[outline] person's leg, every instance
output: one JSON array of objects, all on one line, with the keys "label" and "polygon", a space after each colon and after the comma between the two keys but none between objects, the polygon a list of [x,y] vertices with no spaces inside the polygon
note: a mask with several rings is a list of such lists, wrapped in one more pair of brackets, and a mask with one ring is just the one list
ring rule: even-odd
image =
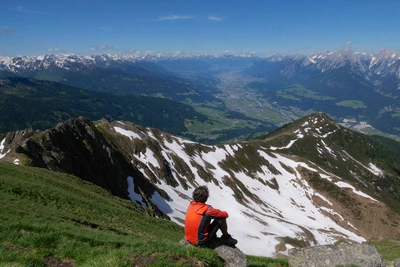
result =
[{"label": "person's leg", "polygon": [[214,238],[215,236],[216,238],[216,234],[219,229],[221,229],[221,226],[218,220],[215,220],[210,224],[208,232],[208,238],[206,239],[210,240]]},{"label": "person's leg", "polygon": [[222,235],[220,239],[221,241],[222,242],[228,245],[233,245],[237,244],[237,240],[231,237],[231,236],[228,232],[228,228],[226,219],[218,219],[217,221],[220,225],[220,229],[223,235]]},{"label": "person's leg", "polygon": [[219,224],[220,225],[220,229],[223,235],[229,234],[228,233],[228,228],[227,223],[225,218],[216,220]]},{"label": "person's leg", "polygon": [[215,242],[214,242],[217,238],[216,232],[220,229],[220,225],[217,220],[215,220],[209,225],[208,230],[208,235],[207,240],[203,243],[199,245],[203,247],[215,248]]}]

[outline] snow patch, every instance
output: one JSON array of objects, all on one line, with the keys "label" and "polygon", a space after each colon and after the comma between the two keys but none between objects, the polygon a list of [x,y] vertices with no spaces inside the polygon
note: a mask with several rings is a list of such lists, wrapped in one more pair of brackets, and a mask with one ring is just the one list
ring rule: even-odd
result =
[{"label": "snow patch", "polygon": [[378,168],[372,163],[368,163],[370,164],[367,166],[366,166],[360,162],[355,159],[351,156],[345,151],[343,152],[350,158],[369,171],[373,174],[376,175],[382,175],[383,173],[383,171],[382,171]]},{"label": "snow patch", "polygon": [[314,65],[316,62],[315,58],[314,60],[315,57],[316,56],[312,57],[310,57],[312,58],[308,57],[309,61],[313,63]]},{"label": "snow patch", "polygon": [[287,145],[284,147],[272,147],[271,145],[270,149],[272,150],[285,149],[286,149],[291,147],[297,140],[298,139],[293,139],[295,140],[291,140],[288,145]]},{"label": "snow patch", "polygon": [[119,133],[123,135],[131,138],[131,140],[136,139],[134,138],[141,139],[141,137],[136,133],[132,131],[126,130],[122,128],[118,127],[114,127],[114,130]]},{"label": "snow patch", "polygon": [[4,157],[7,153],[8,152],[4,153],[3,151],[5,147],[5,138],[1,141],[0,146],[0,159]]},{"label": "snow patch", "polygon": [[377,166],[372,163],[369,163],[369,170],[376,175],[379,176],[383,175],[383,171],[378,168]]},{"label": "snow patch", "polygon": [[158,140],[153,133],[150,128],[146,128],[147,132],[147,133],[149,136],[150,137],[156,140]]},{"label": "snow patch", "polygon": [[321,141],[325,147],[325,148],[333,157],[337,158],[336,154],[334,153],[334,149],[333,151],[322,139]]},{"label": "snow patch", "polygon": [[133,203],[138,203],[138,201],[141,205],[146,206],[141,195],[136,193],[134,190],[134,179],[132,176],[128,176],[127,179],[128,187],[127,189],[129,198],[130,198]]},{"label": "snow patch", "polygon": [[138,155],[134,154],[133,156],[140,161],[146,165],[152,164],[154,167],[159,168],[160,168],[160,166],[157,159],[154,155],[154,152],[150,149],[147,147],[145,152]]},{"label": "snow patch", "polygon": [[325,138],[331,134],[335,133],[337,131],[335,130],[331,132],[329,132],[319,137]]},{"label": "snow patch", "polygon": [[182,226],[186,212],[188,206],[190,201],[188,195],[186,198],[182,198],[182,195],[185,195],[187,192],[180,186],[173,188],[165,183],[166,182],[162,181],[157,185],[161,188],[168,194],[169,198],[168,200],[164,199],[159,193],[158,190],[154,192],[150,199],[151,202],[156,205],[162,212],[170,217],[172,221]]},{"label": "snow patch", "polygon": [[378,202],[377,200],[362,192],[357,190],[351,185],[347,183],[342,181],[337,181],[339,182],[335,182],[336,185],[342,188],[349,188],[356,194],[361,196],[365,198],[368,198],[374,201]]},{"label": "snow patch", "polygon": [[315,193],[314,195],[320,197],[320,198],[331,206],[333,206],[332,202],[329,201],[329,200],[319,193]]}]

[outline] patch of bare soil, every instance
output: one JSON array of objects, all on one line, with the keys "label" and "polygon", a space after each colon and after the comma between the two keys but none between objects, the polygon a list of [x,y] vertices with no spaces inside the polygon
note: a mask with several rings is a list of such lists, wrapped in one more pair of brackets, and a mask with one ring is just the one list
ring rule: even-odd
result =
[{"label": "patch of bare soil", "polygon": [[74,265],[74,261],[71,259],[65,259],[63,260],[53,256],[49,256],[51,257],[46,257],[43,259],[43,263],[48,266],[51,267],[73,267]]},{"label": "patch of bare soil", "polygon": [[[341,188],[335,191],[316,190],[330,202],[330,204],[320,197],[315,195],[311,197],[315,206],[325,207],[334,210],[339,216],[325,211],[325,215],[329,217],[339,225],[353,232],[362,236],[366,239],[376,238],[395,239],[400,239],[400,215],[389,208],[383,203],[360,195],[354,192],[354,190],[350,188]],[[301,178],[309,182],[309,177],[306,175]],[[301,170],[298,171],[302,174]]]},{"label": "patch of bare soil", "polygon": [[10,250],[17,250],[23,253],[29,253],[29,250],[26,248],[19,246],[17,246],[9,242],[3,242],[4,247]]},{"label": "patch of bare soil", "polygon": [[359,216],[348,219],[355,227],[357,227],[364,237],[367,239],[375,237],[381,237],[389,239],[400,239],[400,230],[399,223],[400,219],[400,215],[391,210],[384,204],[381,202],[373,201],[367,198],[357,196],[357,205],[351,208],[359,213],[361,215]]}]

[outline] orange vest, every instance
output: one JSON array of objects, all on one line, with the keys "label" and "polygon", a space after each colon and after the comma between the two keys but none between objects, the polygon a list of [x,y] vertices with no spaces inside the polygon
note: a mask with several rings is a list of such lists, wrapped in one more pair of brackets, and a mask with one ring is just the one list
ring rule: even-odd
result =
[{"label": "orange vest", "polygon": [[203,244],[207,241],[208,235],[208,230],[210,223],[211,219],[216,219],[227,218],[229,214],[225,211],[222,211],[204,203],[200,202],[191,201],[187,210],[185,221],[185,228],[184,226],[185,234],[185,238],[191,243],[195,245]]}]

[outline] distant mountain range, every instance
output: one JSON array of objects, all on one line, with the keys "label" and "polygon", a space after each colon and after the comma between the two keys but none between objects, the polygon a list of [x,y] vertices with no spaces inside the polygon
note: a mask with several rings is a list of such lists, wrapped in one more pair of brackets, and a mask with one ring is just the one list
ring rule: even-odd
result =
[{"label": "distant mountain range", "polygon": [[285,56],[276,55],[253,63],[244,73],[264,80],[248,84],[265,97],[282,106],[295,106],[305,110],[309,109],[326,112],[340,121],[347,119],[353,119],[359,121],[365,121],[383,132],[398,135],[400,131],[400,103],[399,99],[400,93],[400,51],[383,50],[375,54],[356,53],[348,49],[338,51],[318,53],[309,55]]},{"label": "distant mountain range", "polygon": [[[275,125],[282,125],[313,112],[322,111],[349,127],[363,130],[372,128],[372,133],[400,137],[400,51],[390,50],[382,50],[374,54],[355,52],[347,48],[338,51],[314,53],[309,55],[275,55],[263,58],[251,54],[233,55],[169,54],[149,52],[126,55],[96,55],[90,56],[68,55],[56,55],[11,57],[0,57],[0,78],[13,77],[25,77],[57,82],[74,87],[114,94],[127,94],[142,95],[166,98],[188,104],[207,116],[213,115],[215,120],[228,119],[234,127],[243,127],[242,123],[231,120],[248,121],[254,125],[230,130],[248,134],[252,131],[259,134]],[[222,141],[228,140],[216,138]]]},{"label": "distant mountain range", "polygon": [[91,121],[85,118],[70,119],[54,128],[43,131],[23,130],[0,135],[0,160],[17,164],[34,166],[71,174],[103,187],[112,194],[153,209],[154,214],[159,217],[166,215],[174,222],[182,224],[192,191],[196,186],[206,184],[211,192],[209,204],[228,211],[230,232],[239,240],[238,247],[247,254],[276,257],[286,255],[289,248],[311,246],[321,244],[332,244],[338,241],[361,242],[373,237],[396,239],[400,236],[399,224],[400,184],[400,144],[396,141],[381,137],[371,137],[348,129],[338,124],[323,113],[315,113],[278,129],[261,140],[209,146],[185,140],[153,128],[146,128],[124,121]]},{"label": "distant mountain range", "polygon": [[[349,72],[348,75],[352,74],[351,78],[356,79],[356,78],[365,79],[363,82],[366,86],[370,86],[380,93],[393,98],[398,98],[400,95],[400,51],[390,50],[382,50],[374,54],[356,53],[349,49],[338,50],[340,51],[316,53],[309,55],[284,56],[278,55],[272,56],[265,59],[254,62],[246,72],[246,73],[268,79],[284,78],[289,80],[304,79],[302,80],[318,78],[322,73],[322,77],[326,76],[330,71],[344,69]],[[346,79],[349,77],[339,77],[338,78]]]},{"label": "distant mountain range", "polygon": [[[172,75],[164,69],[170,69],[178,73],[186,71],[203,71],[207,69],[212,70],[236,70],[248,67],[251,63],[259,61],[272,62],[280,62],[290,60],[313,69],[317,69],[323,72],[349,65],[355,72],[371,77],[375,75],[386,77],[393,75],[400,79],[400,51],[394,50],[383,49],[375,53],[354,52],[348,48],[342,50],[318,52],[307,55],[302,54],[294,55],[282,55],[278,54],[266,57],[262,57],[251,54],[232,55],[228,54],[196,54],[174,53],[159,53],[151,52],[122,55],[115,55],[109,54],[85,56],[70,54],[51,54],[39,56],[0,57],[0,71],[25,76],[30,74],[35,71],[55,67],[62,68],[68,70],[79,70],[84,67],[91,68],[97,67],[102,68],[118,69],[120,64],[132,63],[130,73],[154,76],[154,73],[162,73]],[[163,68],[157,67],[157,64],[161,64]],[[149,64],[148,62],[156,63],[156,65]]]},{"label": "distant mountain range", "polygon": [[209,93],[208,94],[206,89],[185,79],[181,78],[162,68],[154,64],[147,62],[139,62],[134,59],[107,55],[96,56],[90,57],[86,56],[68,55],[47,55],[42,57],[21,57],[0,59],[0,78],[4,78],[12,76],[32,78],[63,83],[63,84],[85,89],[116,94],[141,94],[168,98],[179,101],[189,99],[196,102],[207,101],[219,101]]}]

